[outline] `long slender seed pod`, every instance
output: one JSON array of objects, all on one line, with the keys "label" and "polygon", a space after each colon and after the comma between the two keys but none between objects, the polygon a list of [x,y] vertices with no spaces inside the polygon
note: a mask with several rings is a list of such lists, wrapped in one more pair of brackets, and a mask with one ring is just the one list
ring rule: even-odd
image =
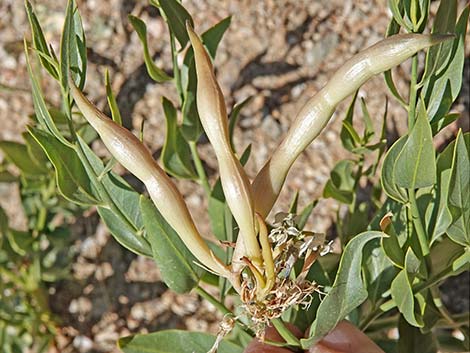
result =
[{"label": "long slender seed pod", "polygon": [[115,158],[128,170],[143,182],[147,189],[153,202],[165,219],[178,234],[187,247],[202,264],[214,272],[226,277],[230,277],[231,273],[221,261],[215,257],[197,230],[186,205],[181,195],[170,179],[154,160],[149,150],[128,130],[112,121],[92,104],[74,84],[69,78],[70,92],[82,114],[98,133],[106,147]]},{"label": "long slender seed pod", "polygon": [[261,264],[261,254],[255,231],[254,208],[250,182],[242,166],[231,149],[228,128],[228,119],[225,104],[221,90],[216,80],[211,61],[201,41],[188,24],[187,28],[194,53],[198,81],[197,86],[197,106],[202,125],[215,152],[219,167],[221,183],[227,202],[240,229],[240,235],[245,246],[245,255],[255,264]]},{"label": "long slender seed pod", "polygon": [[419,51],[453,37],[452,35],[436,35],[404,34],[402,35],[395,35],[381,41],[354,56],[341,66],[326,85],[303,106],[284,139],[258,174],[253,183],[253,189],[256,212],[265,218],[272,208],[278,196],[290,168],[302,151],[318,136],[329,120],[338,104],[345,98],[353,93],[372,76],[388,70],[409,58]]}]

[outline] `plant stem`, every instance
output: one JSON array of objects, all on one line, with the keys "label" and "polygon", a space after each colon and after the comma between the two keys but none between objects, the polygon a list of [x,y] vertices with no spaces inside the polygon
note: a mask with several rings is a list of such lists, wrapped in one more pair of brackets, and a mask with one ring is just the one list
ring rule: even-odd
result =
[{"label": "plant stem", "polygon": [[211,189],[201,160],[198,153],[197,148],[196,142],[192,141],[188,142],[191,152],[192,158],[193,158],[196,169],[199,179],[199,181],[203,187],[207,195],[210,195],[211,191]]},{"label": "plant stem", "polygon": [[[413,293],[417,293],[435,286],[440,282],[446,279],[450,275],[454,272],[452,264],[437,274],[428,279],[427,281],[416,284],[412,288]],[[381,311],[386,312],[380,308],[386,307],[388,312],[390,310],[396,306],[393,302],[393,299],[390,299],[387,301],[373,312]],[[371,313],[370,317],[371,316],[376,314]]]},{"label": "plant stem", "polygon": [[236,318],[235,322],[240,328],[248,334],[254,337],[254,333],[249,329],[247,329],[245,325],[241,322],[235,316],[232,311],[227,308],[224,304],[219,301],[201,287],[197,286],[195,289],[196,293],[204,299],[206,300],[213,305],[218,310],[225,315],[230,315],[235,318]]},{"label": "plant stem", "polygon": [[365,331],[369,326],[372,322],[376,322],[374,321],[383,314],[386,313],[380,309],[380,305],[382,301],[380,301],[374,305],[374,309],[362,320],[358,326],[360,330]]},{"label": "plant stem", "polygon": [[230,314],[228,315],[233,315],[233,313],[224,305],[201,287],[197,286],[195,289],[198,295],[199,295],[206,300],[216,307],[219,311],[225,315]]},{"label": "plant stem", "polygon": [[410,188],[408,191],[409,198],[411,210],[412,220],[415,229],[417,233],[419,242],[423,256],[428,256],[430,251],[429,246],[424,226],[423,226],[416,199],[415,191],[414,188]]},{"label": "plant stem", "polygon": [[417,75],[418,63],[418,57],[416,54],[412,59],[411,77],[409,97],[408,110],[408,129],[411,130],[414,125],[416,112],[417,89],[417,79],[418,73]]},{"label": "plant stem", "polygon": [[300,342],[298,338],[288,329],[282,320],[282,319],[278,318],[276,319],[272,319],[271,322],[281,336],[286,342],[288,344],[293,346],[300,347]]}]

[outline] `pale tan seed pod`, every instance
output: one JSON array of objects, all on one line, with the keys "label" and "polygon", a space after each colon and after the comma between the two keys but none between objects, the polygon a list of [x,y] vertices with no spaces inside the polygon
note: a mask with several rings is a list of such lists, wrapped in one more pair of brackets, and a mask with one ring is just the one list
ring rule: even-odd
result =
[{"label": "pale tan seed pod", "polygon": [[228,278],[232,275],[229,270],[213,253],[199,233],[194,223],[182,196],[170,179],[153,158],[150,151],[128,130],[112,121],[92,104],[75,85],[71,79],[69,79],[70,92],[78,107],[86,119],[98,133],[109,151],[116,159],[121,164],[144,183],[154,204],[165,219],[176,232],[201,264],[214,272]]},{"label": "pale tan seed pod", "polygon": [[302,151],[316,138],[326,125],[338,104],[345,98],[353,93],[372,76],[388,70],[398,65],[419,51],[453,37],[450,35],[402,34],[392,36],[379,42],[354,56],[341,66],[325,86],[307,102],[297,115],[285,138],[273,153],[271,157],[257,175],[253,183],[253,189],[256,212],[265,217],[269,214],[280,192],[290,168]]},{"label": "pale tan seed pod", "polygon": [[227,203],[240,229],[240,235],[243,239],[245,251],[244,255],[256,264],[261,264],[261,254],[255,230],[255,215],[250,182],[243,168],[233,152],[229,143],[228,118],[223,95],[215,77],[212,63],[201,41],[189,25],[187,27],[194,53],[197,75],[197,101],[198,111],[203,128],[215,152],[219,167],[221,183]]}]

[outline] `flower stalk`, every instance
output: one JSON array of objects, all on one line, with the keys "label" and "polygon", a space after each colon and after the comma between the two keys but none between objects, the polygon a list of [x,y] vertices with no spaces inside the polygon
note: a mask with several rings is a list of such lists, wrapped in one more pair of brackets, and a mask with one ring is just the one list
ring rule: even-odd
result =
[{"label": "flower stalk", "polygon": [[381,41],[355,55],[343,64],[324,87],[305,104],[298,114],[286,136],[260,171],[253,182],[255,209],[261,216],[266,217],[269,213],[278,197],[288,173],[291,167],[302,151],[306,149],[324,128],[331,117],[337,105],[344,99],[353,93],[364,83],[373,76],[388,70],[401,63],[412,56],[417,52],[446,40],[453,38],[452,35],[401,34],[392,36]]}]

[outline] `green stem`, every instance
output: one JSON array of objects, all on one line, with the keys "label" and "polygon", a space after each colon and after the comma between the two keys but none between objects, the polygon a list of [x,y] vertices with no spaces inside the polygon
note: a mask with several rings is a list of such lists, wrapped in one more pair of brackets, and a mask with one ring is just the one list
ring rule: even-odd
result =
[{"label": "green stem", "polygon": [[419,242],[423,256],[428,256],[430,251],[428,241],[426,234],[425,229],[422,222],[417,203],[416,199],[415,190],[412,188],[408,190],[412,218],[412,222],[417,233]]},{"label": "green stem", "polygon": [[230,310],[222,303],[201,287],[197,286],[195,289],[196,293],[204,299],[208,301],[210,303],[223,314],[226,315],[230,315],[236,319],[235,323],[244,331],[248,334],[254,337],[254,333],[249,329],[247,329],[245,325],[237,319],[231,310]]},{"label": "green stem", "polygon": [[207,178],[203,165],[198,153],[197,148],[196,142],[192,141],[188,142],[191,152],[192,158],[193,158],[196,169],[199,179],[199,181],[203,187],[207,195],[210,195],[211,191],[210,185]]},{"label": "green stem", "polygon": [[181,79],[181,73],[178,64],[178,54],[176,48],[175,38],[173,32],[172,34],[170,30],[170,41],[172,58],[173,68],[174,79],[181,105],[183,104],[184,98]]},{"label": "green stem", "polygon": [[384,311],[381,310],[380,307],[382,300],[379,301],[379,302],[374,305],[374,307],[364,319],[360,322],[359,326],[360,330],[364,331],[368,328],[371,323],[375,322],[377,318],[384,314]]},{"label": "green stem", "polygon": [[[453,269],[452,264],[437,274],[433,276],[426,281],[417,284],[412,287],[412,290],[415,294],[433,287],[437,285],[444,280],[454,273]],[[396,306],[392,299],[390,299],[374,311],[386,312],[380,308],[386,308],[386,311],[390,310]]]},{"label": "green stem", "polygon": [[199,286],[195,288],[196,293],[213,305],[217,309],[222,313],[225,315],[230,314],[228,315],[233,315],[233,313],[224,305],[214,297],[202,288]]},{"label": "green stem", "polygon": [[282,320],[282,319],[278,318],[276,319],[272,319],[271,322],[281,336],[286,342],[288,344],[292,346],[301,347],[300,342],[298,338],[288,329]]},{"label": "green stem", "polygon": [[410,88],[408,108],[408,129],[411,130],[414,125],[416,112],[417,89],[417,80],[418,72],[417,74],[418,64],[418,57],[416,54],[412,59],[411,80],[410,84]]}]

